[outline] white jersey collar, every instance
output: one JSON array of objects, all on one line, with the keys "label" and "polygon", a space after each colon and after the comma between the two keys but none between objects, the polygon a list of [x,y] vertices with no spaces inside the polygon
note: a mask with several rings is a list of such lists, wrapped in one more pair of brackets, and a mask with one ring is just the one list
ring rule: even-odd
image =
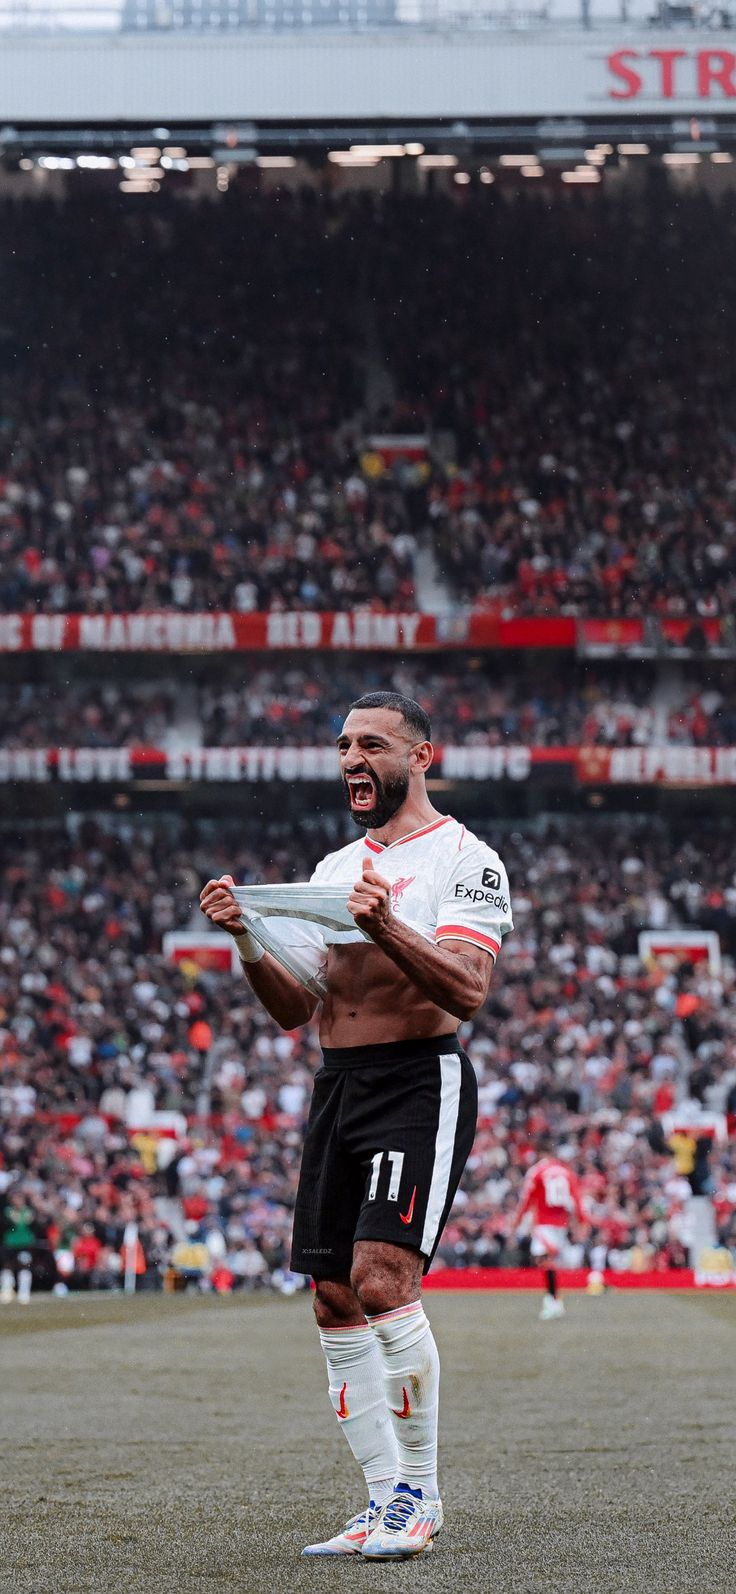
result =
[{"label": "white jersey collar", "polygon": [[379,853],[388,851],[429,834],[433,831],[453,821],[451,816],[444,816],[417,830],[399,838],[394,842],[387,844],[381,843],[367,836],[364,839],[364,844],[372,851]]}]

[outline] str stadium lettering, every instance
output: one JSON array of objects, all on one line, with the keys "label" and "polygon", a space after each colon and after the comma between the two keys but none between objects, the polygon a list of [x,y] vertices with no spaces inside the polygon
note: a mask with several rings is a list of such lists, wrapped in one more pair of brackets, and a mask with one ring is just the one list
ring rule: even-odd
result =
[{"label": "str stadium lettering", "polygon": [[616,100],[673,100],[682,99],[719,100],[736,98],[736,53],[722,48],[690,50],[681,48],[658,48],[646,50],[624,48],[611,53],[606,57],[606,65],[614,82],[608,89],[609,98]]}]

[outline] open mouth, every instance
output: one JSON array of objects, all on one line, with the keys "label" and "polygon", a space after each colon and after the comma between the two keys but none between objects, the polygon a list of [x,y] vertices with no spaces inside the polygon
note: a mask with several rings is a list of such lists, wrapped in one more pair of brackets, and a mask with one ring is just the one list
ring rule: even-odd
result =
[{"label": "open mouth", "polygon": [[366,810],[373,807],[375,800],[375,787],[371,777],[364,774],[356,774],[347,776],[347,783],[350,795],[351,804],[354,808]]}]

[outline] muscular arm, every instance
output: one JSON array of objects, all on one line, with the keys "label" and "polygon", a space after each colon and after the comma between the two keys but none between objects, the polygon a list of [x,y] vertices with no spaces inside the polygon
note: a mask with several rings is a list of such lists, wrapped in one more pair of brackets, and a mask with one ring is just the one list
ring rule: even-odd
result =
[{"label": "muscular arm", "polygon": [[430,943],[395,917],[390,908],[390,886],[366,862],[361,879],[353,888],[347,905],[360,928],[367,930],[373,940],[433,1003],[462,1020],[470,1019],[480,1008],[487,998],[493,966],[492,958],[483,950],[465,942],[448,940],[438,944]]},{"label": "muscular arm", "polygon": [[269,954],[265,953],[263,958],[256,963],[242,965],[248,981],[261,1004],[281,1028],[288,1031],[306,1024],[312,1016],[317,1006],[317,999],[309,992]]},{"label": "muscular arm", "polygon": [[[261,1004],[280,1027],[286,1030],[297,1028],[309,1021],[317,1007],[317,999],[308,991],[267,952],[256,962],[242,964],[247,980]],[[243,933],[245,926],[240,916],[240,912],[228,888],[234,881],[227,875],[220,880],[210,880],[205,886],[200,896],[201,909],[214,925],[236,936]]]}]

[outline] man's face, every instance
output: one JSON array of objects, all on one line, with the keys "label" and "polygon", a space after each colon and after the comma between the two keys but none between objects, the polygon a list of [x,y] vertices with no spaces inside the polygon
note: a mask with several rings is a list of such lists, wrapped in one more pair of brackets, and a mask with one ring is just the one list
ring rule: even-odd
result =
[{"label": "man's face", "polygon": [[400,713],[394,709],[355,709],[348,715],[337,741],[343,789],[352,816],[356,824],[366,829],[381,829],[401,807],[408,796],[410,784],[410,755],[415,743]]}]

